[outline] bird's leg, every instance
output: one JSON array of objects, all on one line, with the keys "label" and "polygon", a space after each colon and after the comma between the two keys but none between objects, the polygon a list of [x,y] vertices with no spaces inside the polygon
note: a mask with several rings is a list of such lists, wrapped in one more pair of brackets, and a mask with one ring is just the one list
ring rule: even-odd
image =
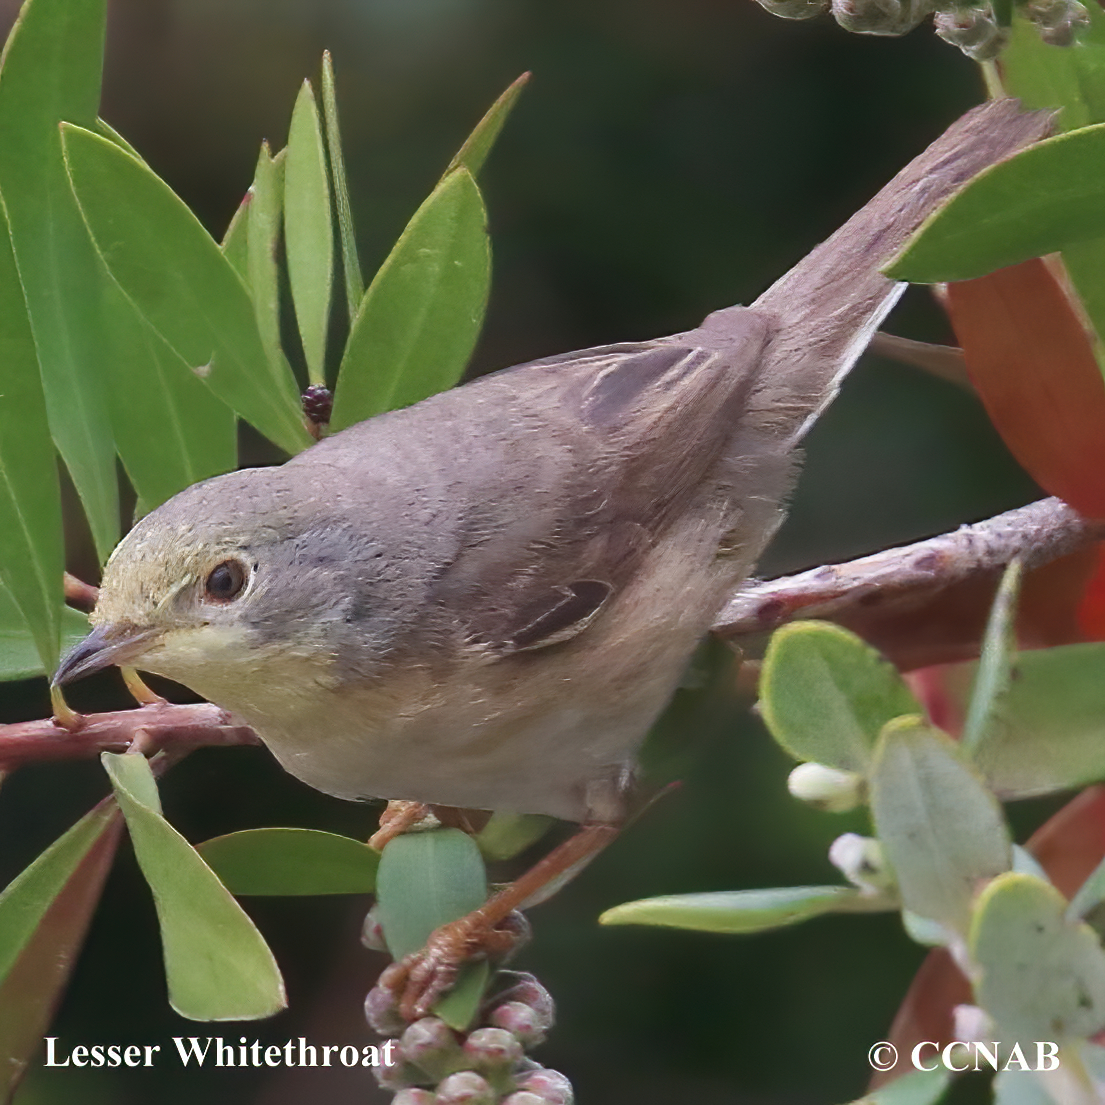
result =
[{"label": "bird's leg", "polygon": [[432,814],[430,806],[420,802],[401,800],[391,800],[380,815],[378,830],[369,838],[368,845],[379,852],[386,844]]},{"label": "bird's leg", "polygon": [[515,934],[501,928],[513,911],[542,900],[575,874],[613,840],[621,825],[609,822],[592,822],[583,825],[577,833],[557,847],[517,879],[494,895],[482,906],[463,917],[440,927],[432,934],[424,948],[389,966],[380,976],[379,984],[395,994],[400,1013],[408,1022],[427,1015],[438,999],[454,983],[460,965],[469,959],[506,953],[513,946]]}]

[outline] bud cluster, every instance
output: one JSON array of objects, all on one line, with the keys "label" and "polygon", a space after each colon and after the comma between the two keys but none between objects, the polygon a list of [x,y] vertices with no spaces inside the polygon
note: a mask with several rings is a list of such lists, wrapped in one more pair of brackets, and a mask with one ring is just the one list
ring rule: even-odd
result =
[{"label": "bud cluster", "polygon": [[[757,0],[766,11],[784,18],[807,20],[829,10],[842,28],[855,33],[900,37],[912,29],[931,13],[937,35],[977,61],[989,60],[997,56],[1009,40],[1009,28],[1000,23],[989,0],[979,3],[961,0]],[[1051,45],[1068,46],[1074,43],[1078,34],[1090,25],[1088,12],[1080,0],[1018,0],[1023,15],[1035,24],[1043,41]]]},{"label": "bud cluster", "polygon": [[554,1003],[548,991],[532,974],[501,970],[496,976],[497,988],[484,1000],[476,1026],[465,1033],[455,1032],[438,1017],[428,1016],[404,1026],[391,992],[378,986],[369,993],[365,1004],[367,1023],[382,1035],[398,1035],[394,1050],[399,1062],[376,1072],[381,1085],[396,1092],[393,1105],[573,1105],[574,1098],[570,1082],[560,1073],[543,1067],[526,1056],[526,1051],[544,1040],[555,1019]]}]

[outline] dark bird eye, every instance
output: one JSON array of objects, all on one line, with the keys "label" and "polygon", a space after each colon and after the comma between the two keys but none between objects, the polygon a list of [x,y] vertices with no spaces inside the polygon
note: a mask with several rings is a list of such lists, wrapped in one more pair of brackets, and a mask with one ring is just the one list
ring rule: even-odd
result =
[{"label": "dark bird eye", "polygon": [[247,579],[247,569],[239,560],[226,560],[211,570],[205,582],[205,592],[208,599],[218,602],[228,602],[236,598],[243,588]]}]

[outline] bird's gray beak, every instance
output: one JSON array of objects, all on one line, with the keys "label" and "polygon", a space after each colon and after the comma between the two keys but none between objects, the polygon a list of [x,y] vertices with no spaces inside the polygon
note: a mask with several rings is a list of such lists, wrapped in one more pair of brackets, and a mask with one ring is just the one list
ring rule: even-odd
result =
[{"label": "bird's gray beak", "polygon": [[106,623],[95,627],[92,632],[64,655],[52,680],[53,685],[60,686],[113,665],[128,666],[146,650],[158,631],[150,629],[143,629],[127,623],[119,624]]}]

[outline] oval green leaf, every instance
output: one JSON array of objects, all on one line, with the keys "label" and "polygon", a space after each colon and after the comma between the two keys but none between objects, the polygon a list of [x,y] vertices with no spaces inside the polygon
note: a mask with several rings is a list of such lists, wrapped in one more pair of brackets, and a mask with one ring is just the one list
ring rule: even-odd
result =
[{"label": "oval green leaf", "polygon": [[446,176],[413,217],[366,292],[344,352],[336,389],[331,427],[336,431],[383,411],[405,406],[454,385],[462,376],[482,325],[490,281],[490,255],[483,202],[472,175],[463,166]]},{"label": "oval green leaf", "polygon": [[105,0],[38,0],[25,6],[4,50],[0,87],[0,186],[37,351],[51,432],[81,498],[99,556],[105,560],[119,537],[119,507],[114,445],[107,401],[105,333],[99,307],[104,278],[72,196],[62,160],[58,126],[63,118],[95,127],[99,101],[105,21]]},{"label": "oval green leaf", "polygon": [[1098,124],[1042,141],[981,172],[924,222],[884,271],[892,279],[921,283],[932,283],[970,279],[1019,262],[1105,235],[1105,124]]},{"label": "oval green leaf", "polygon": [[101,757],[128,825],[138,862],[153,894],[161,929],[170,1004],[182,1016],[201,1021],[258,1019],[272,1015],[286,1006],[283,983],[273,955],[250,919],[190,845],[161,816],[155,782],[146,759],[138,755],[103,753]]},{"label": "oval green leaf", "polygon": [[233,895],[302,895],[371,893],[374,889],[380,854],[364,843],[348,837],[315,830],[292,828],[262,828],[242,831],[211,839],[196,846],[200,855]]},{"label": "oval green leaf", "polygon": [[[284,180],[284,206],[285,238],[289,279],[303,349],[311,383],[325,384],[325,353],[333,279],[333,229],[326,159],[317,107],[309,81],[304,81],[294,107],[289,132]],[[251,225],[251,252],[253,230]]]},{"label": "oval green leaf", "polygon": [[[46,667],[36,647],[34,638],[21,613],[4,586],[0,585],[0,682],[51,674],[55,666]],[[87,635],[89,628],[87,616],[69,607],[60,607],[60,618],[62,651],[68,650]]]},{"label": "oval green leaf", "polygon": [[300,414],[300,402],[293,377],[286,371],[273,371],[267,360],[247,289],[221,251],[186,206],[149,168],[109,141],[79,127],[63,126],[63,145],[70,178],[89,232],[110,273],[143,317],[220,399],[283,449],[293,454],[311,443]]},{"label": "oval green leaf", "polygon": [[877,835],[897,876],[903,907],[965,936],[972,902],[982,883],[1011,868],[1011,843],[1001,809],[993,795],[961,760],[957,747],[947,736],[917,718],[901,717],[887,724],[880,738],[869,775],[870,805]]},{"label": "oval green leaf", "polygon": [[795,887],[662,896],[625,903],[605,911],[598,920],[605,925],[636,924],[731,934],[758,932],[796,923],[825,913],[869,911],[890,908],[885,902],[876,902],[856,888],[835,886],[801,886]]},{"label": "oval green leaf", "polygon": [[1049,1040],[1064,1043],[1087,1038],[1105,1027],[1105,955],[1092,928],[1065,919],[1066,901],[1056,889],[1032,876],[1010,873],[993,880],[980,897],[970,931],[970,956],[981,976],[975,984],[976,1001],[998,1022],[1003,1042]]},{"label": "oval green leaf", "polygon": [[760,708],[766,725],[777,742],[797,759],[820,763],[846,771],[865,773],[879,732],[894,717],[921,712],[919,706],[895,668],[857,636],[828,622],[793,622],[775,632],[767,649],[760,680]]}]

